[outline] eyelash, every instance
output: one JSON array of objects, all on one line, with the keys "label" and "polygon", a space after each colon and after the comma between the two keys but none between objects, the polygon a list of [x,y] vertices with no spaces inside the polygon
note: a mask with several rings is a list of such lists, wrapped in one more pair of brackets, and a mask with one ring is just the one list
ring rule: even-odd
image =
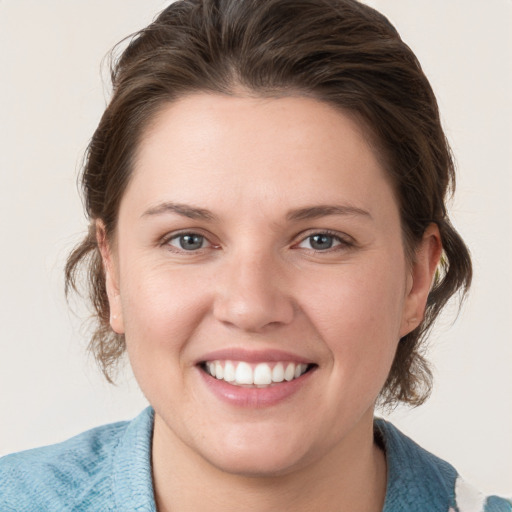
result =
[{"label": "eyelash", "polygon": [[[160,245],[164,246],[173,252],[181,253],[196,254],[206,249],[219,249],[220,245],[213,244],[206,235],[196,231],[185,231],[177,233],[172,233],[162,238]],[[355,245],[354,240],[346,235],[342,236],[336,232],[328,230],[320,230],[318,231],[310,231],[306,236],[302,232],[299,242],[293,244],[291,249],[300,249],[302,244],[309,240],[311,245],[312,237],[327,237],[332,239],[333,245],[324,249],[315,249],[314,247],[302,248],[317,254],[322,253],[328,253],[351,248]],[[179,241],[179,239],[186,236],[202,238],[201,244],[207,243],[210,247],[200,247],[188,250],[182,247],[177,247],[171,244],[172,241]]]},{"label": "eyelash", "polygon": [[328,230],[322,230],[318,231],[311,231],[305,236],[303,236],[297,244],[294,244],[294,247],[298,247],[306,241],[310,240],[310,244],[312,238],[318,236],[322,236],[332,238],[336,244],[323,250],[321,249],[316,249],[313,247],[306,249],[318,253],[327,253],[339,250],[341,250],[353,247],[355,244],[351,237],[345,236],[340,235],[340,233]]},{"label": "eyelash", "polygon": [[[165,246],[174,252],[185,253],[196,253],[204,249],[209,248],[219,248],[219,246],[214,244],[209,241],[207,236],[199,232],[195,231],[184,231],[177,233],[172,233],[162,238],[160,245]],[[201,247],[195,250],[188,250],[182,247],[181,248],[173,246],[171,243],[174,239],[175,240],[179,241],[179,239],[186,236],[195,237],[199,237],[202,239],[202,243],[207,243],[212,247]]]}]

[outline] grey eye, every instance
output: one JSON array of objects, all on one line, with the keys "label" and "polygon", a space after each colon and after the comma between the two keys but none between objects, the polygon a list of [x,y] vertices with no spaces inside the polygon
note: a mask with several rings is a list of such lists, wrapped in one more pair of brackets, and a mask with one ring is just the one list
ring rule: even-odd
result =
[{"label": "grey eye", "polygon": [[324,250],[332,248],[335,242],[335,237],[327,234],[316,234],[308,237],[309,243],[312,249],[317,250]]},{"label": "grey eye", "polygon": [[192,251],[200,249],[204,247],[205,241],[204,236],[193,233],[184,233],[186,234],[181,234],[174,237],[169,241],[170,245],[174,246],[186,251]]}]

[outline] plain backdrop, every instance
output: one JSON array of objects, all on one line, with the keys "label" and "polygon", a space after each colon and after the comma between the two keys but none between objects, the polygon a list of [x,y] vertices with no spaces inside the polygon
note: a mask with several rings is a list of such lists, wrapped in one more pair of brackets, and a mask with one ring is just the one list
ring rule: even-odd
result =
[{"label": "plain backdrop", "polygon": [[[128,369],[119,378],[117,387],[108,385],[86,353],[87,333],[79,314],[70,313],[63,294],[63,266],[67,253],[87,228],[76,186],[82,155],[108,99],[108,82],[100,72],[101,59],[117,41],[147,24],[169,2],[153,0],[0,0],[0,454],[60,441],[98,424],[131,418],[147,405]],[[431,401],[416,410],[398,409],[390,419],[422,445],[455,465],[463,476],[485,491],[512,496],[512,164],[512,2],[508,0],[376,0],[367,2],[387,15],[419,58],[437,94],[446,132],[456,155],[459,175],[457,196],[451,206],[452,219],[472,250],[476,275],[471,295],[454,325],[454,306],[432,335],[430,351],[437,379]]]}]

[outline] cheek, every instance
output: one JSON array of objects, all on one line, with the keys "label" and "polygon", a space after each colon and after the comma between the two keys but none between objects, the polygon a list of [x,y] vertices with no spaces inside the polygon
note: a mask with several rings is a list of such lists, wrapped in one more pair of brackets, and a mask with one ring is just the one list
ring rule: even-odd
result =
[{"label": "cheek", "polygon": [[363,268],[348,267],[340,270],[338,276],[326,276],[323,287],[321,281],[317,279],[314,286],[309,287],[307,313],[315,327],[331,352],[333,363],[341,372],[351,372],[357,368],[362,376],[371,370],[386,376],[392,361],[399,338],[405,291],[405,273],[398,275],[390,257],[389,262],[380,260]]},{"label": "cheek", "polygon": [[204,289],[192,280],[183,272],[171,272],[167,269],[148,264],[127,269],[129,278],[121,281],[121,290],[123,313],[125,319],[126,343],[129,356],[135,372],[148,372],[154,375],[159,374],[155,369],[161,367],[165,374],[169,374],[169,365],[181,365],[179,357],[186,343],[192,336],[208,306],[208,299]]},{"label": "cheek", "polygon": [[323,279],[317,276],[312,284],[307,285],[308,308],[324,327],[328,331],[336,331],[336,325],[341,324],[353,329],[354,333],[375,330],[385,332],[390,330],[394,333],[398,333],[405,296],[405,273],[398,275],[393,266],[384,262],[369,264],[362,268],[354,266],[348,266],[342,269],[336,274],[325,275]]}]

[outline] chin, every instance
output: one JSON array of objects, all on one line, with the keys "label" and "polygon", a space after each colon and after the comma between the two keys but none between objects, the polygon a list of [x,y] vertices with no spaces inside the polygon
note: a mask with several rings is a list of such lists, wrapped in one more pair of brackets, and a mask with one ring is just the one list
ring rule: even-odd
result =
[{"label": "chin", "polygon": [[215,454],[207,461],[222,472],[248,478],[271,478],[288,474],[292,472],[300,466],[300,462],[296,457],[289,455],[276,456],[276,453],[268,453],[260,449],[258,455],[254,454],[254,449],[251,453],[237,454],[239,453],[227,454]]},{"label": "chin", "polygon": [[218,444],[219,449],[211,450],[214,443],[208,443],[208,449],[203,451],[203,457],[216,468],[227,473],[248,477],[273,477],[287,474],[302,466],[307,464],[308,455],[304,450],[304,446],[308,444],[297,440],[278,438],[268,435],[248,436],[244,438],[225,436],[227,442]]}]

